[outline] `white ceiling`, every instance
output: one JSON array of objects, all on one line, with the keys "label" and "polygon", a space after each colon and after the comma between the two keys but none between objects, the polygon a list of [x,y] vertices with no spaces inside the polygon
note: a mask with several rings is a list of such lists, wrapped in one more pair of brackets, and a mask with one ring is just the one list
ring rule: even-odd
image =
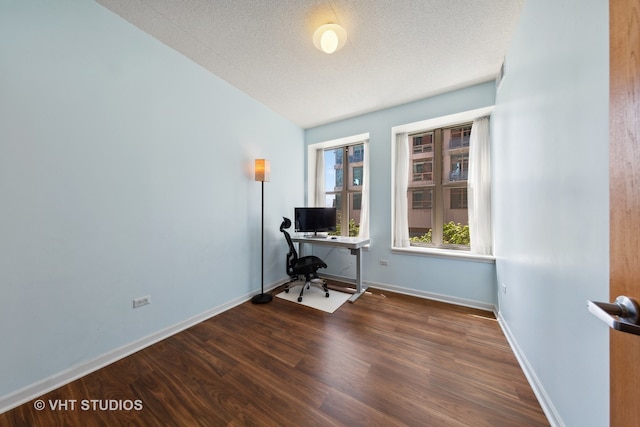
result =
[{"label": "white ceiling", "polygon": [[[469,85],[494,79],[501,65],[524,0],[95,0],[125,19],[300,126],[306,128],[404,103]],[[311,38],[316,27],[329,22],[339,23],[347,30],[348,40],[344,48],[330,56],[314,48]]]}]

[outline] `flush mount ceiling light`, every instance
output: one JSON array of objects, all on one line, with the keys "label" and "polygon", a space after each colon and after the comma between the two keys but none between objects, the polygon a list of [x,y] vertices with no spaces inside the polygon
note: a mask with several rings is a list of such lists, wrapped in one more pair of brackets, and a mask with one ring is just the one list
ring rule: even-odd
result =
[{"label": "flush mount ceiling light", "polygon": [[331,23],[320,26],[314,33],[313,38],[314,45],[320,50],[328,54],[335,52],[343,47],[347,39],[347,34],[344,28],[336,24]]}]

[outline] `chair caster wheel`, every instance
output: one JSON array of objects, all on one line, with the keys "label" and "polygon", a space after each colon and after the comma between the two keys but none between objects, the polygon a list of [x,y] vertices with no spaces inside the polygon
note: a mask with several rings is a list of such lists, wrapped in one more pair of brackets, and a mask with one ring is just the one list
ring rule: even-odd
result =
[{"label": "chair caster wheel", "polygon": [[289,292],[289,289],[285,289],[284,292],[287,293]]},{"label": "chair caster wheel", "polygon": [[324,294],[326,295],[324,296],[329,297],[329,293],[328,292]]},{"label": "chair caster wheel", "polygon": [[302,302],[302,297],[298,297],[298,302]]}]

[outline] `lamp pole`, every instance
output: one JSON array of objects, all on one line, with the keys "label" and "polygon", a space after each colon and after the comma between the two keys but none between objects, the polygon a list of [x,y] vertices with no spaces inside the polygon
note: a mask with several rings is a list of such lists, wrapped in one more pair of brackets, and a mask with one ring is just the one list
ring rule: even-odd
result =
[{"label": "lamp pole", "polygon": [[[268,178],[265,172],[266,166],[265,168],[264,159],[262,164],[261,185],[261,293],[256,295],[252,298],[252,302],[256,304],[261,304],[270,302],[272,299],[272,294],[264,294],[264,182]],[[260,161],[256,160],[256,177],[259,176],[258,172],[259,162]]]}]

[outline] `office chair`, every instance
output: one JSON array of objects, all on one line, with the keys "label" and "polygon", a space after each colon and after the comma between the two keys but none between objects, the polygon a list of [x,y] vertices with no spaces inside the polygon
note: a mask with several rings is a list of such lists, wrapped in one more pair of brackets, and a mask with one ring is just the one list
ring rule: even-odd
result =
[{"label": "office chair", "polygon": [[327,267],[326,263],[316,256],[306,256],[299,258],[297,252],[289,234],[285,229],[290,228],[291,224],[290,219],[283,217],[283,221],[280,226],[280,230],[284,235],[289,247],[289,252],[286,257],[286,271],[291,279],[286,285],[284,291],[288,294],[292,283],[298,281],[300,275],[304,275],[305,279],[305,284],[303,285],[298,298],[298,302],[302,301],[305,288],[308,289],[313,285],[318,287],[325,291],[325,296],[329,297],[326,281],[318,277],[317,272],[318,269]]}]

